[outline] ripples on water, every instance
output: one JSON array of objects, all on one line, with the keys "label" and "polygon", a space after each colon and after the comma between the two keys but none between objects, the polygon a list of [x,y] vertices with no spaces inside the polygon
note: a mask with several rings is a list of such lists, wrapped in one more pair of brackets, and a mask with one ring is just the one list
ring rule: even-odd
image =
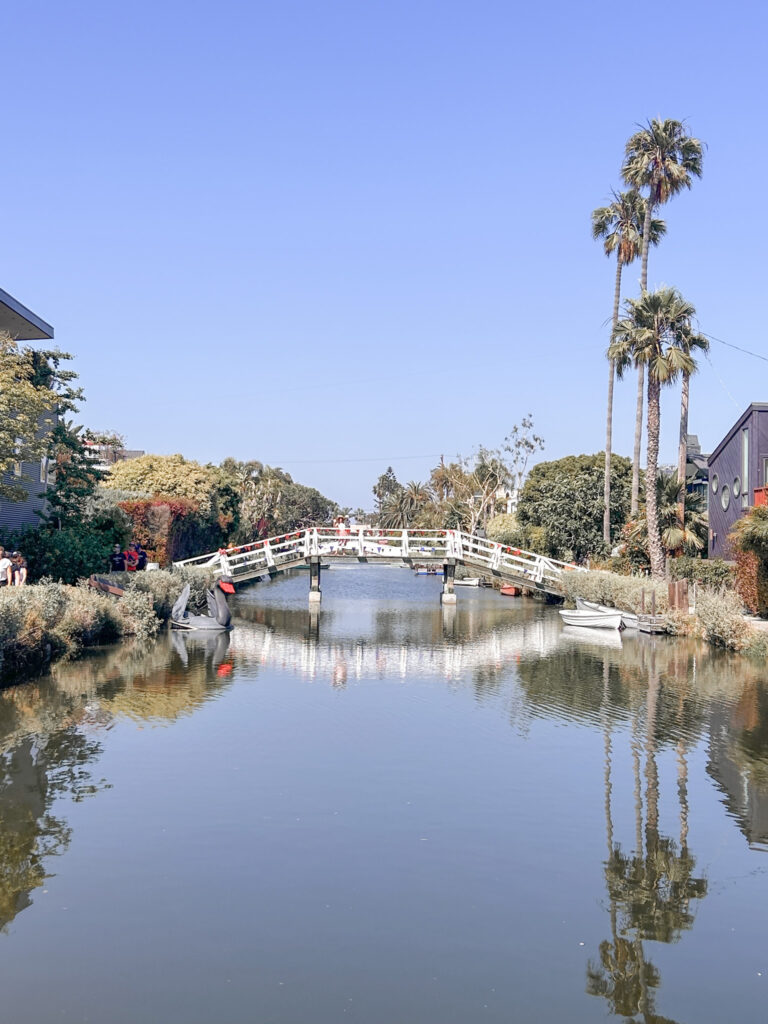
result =
[{"label": "ripples on water", "polygon": [[315,617],[307,612],[307,579],[300,575],[238,595],[232,636],[166,635],[150,646],[126,645],[55,667],[51,676],[0,692],[0,981],[7,1020],[337,1022],[590,1021],[604,1019],[707,1021],[763,1019],[768,972],[762,914],[768,887],[768,698],[761,666],[683,641],[563,628],[554,608],[465,587],[455,608],[439,608],[439,582],[400,570],[366,568],[325,574],[323,606]]}]

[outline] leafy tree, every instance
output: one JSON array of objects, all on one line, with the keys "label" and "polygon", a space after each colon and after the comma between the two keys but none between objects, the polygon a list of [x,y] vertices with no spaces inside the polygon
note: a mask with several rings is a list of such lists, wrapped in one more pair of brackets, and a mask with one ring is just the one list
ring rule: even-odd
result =
[{"label": "leafy tree", "polygon": [[502,445],[507,472],[517,499],[524,482],[530,458],[537,452],[544,449],[544,439],[535,433],[532,416],[530,413],[522,417],[520,424],[515,424],[505,439]]},{"label": "leafy tree", "polygon": [[47,452],[46,432],[53,427],[60,402],[59,390],[73,377],[69,371],[57,372],[59,362],[70,357],[62,353],[49,353],[53,365],[46,363],[45,354],[29,349],[20,349],[7,333],[0,333],[0,497],[8,501],[19,501],[27,497],[24,488],[4,481],[3,477],[12,473],[16,463],[39,461]]},{"label": "leafy tree", "polygon": [[[533,467],[521,492],[517,515],[531,548],[540,548],[543,543],[547,553],[554,557],[581,561],[591,555],[603,553],[602,508],[604,456],[600,453],[595,455],[568,456],[559,460],[540,463]],[[629,510],[631,482],[631,462],[625,458],[614,455],[611,470],[611,525],[616,532],[625,521]]]},{"label": "leafy tree", "polygon": [[[602,239],[606,257],[616,253],[616,274],[612,320],[611,339],[618,323],[623,267],[633,262],[642,250],[643,231],[646,208],[646,202],[636,189],[613,194],[613,202],[607,206],[595,209],[592,213],[592,233],[594,239]],[[603,535],[606,545],[610,544],[610,472],[612,441],[612,423],[614,380],[615,375],[613,360],[609,359],[609,377],[606,428]],[[667,229],[663,220],[652,219],[649,227],[651,243],[656,245]]]},{"label": "leafy tree", "polygon": [[372,490],[375,500],[375,506],[376,512],[380,514],[385,503],[402,489],[402,485],[398,482],[392,467],[390,465],[386,471],[378,479]]},{"label": "leafy tree", "polygon": [[239,497],[231,482],[220,468],[212,465],[202,465],[179,454],[164,456],[151,454],[117,463],[111,467],[105,481],[108,487],[144,493],[149,495],[188,499],[196,503],[202,518],[218,524],[224,534],[236,528],[239,502]]},{"label": "leafy tree", "polygon": [[317,489],[291,481],[283,487],[273,513],[272,518],[274,532],[279,535],[298,529],[304,529],[329,523],[338,510],[337,504],[320,493]]},{"label": "leafy tree", "polygon": [[64,525],[80,524],[89,514],[88,504],[105,475],[96,465],[85,443],[85,434],[81,426],[76,426],[72,421],[60,420],[53,428],[48,438],[49,459],[54,468],[53,478],[46,488],[45,495],[49,507],[43,519],[60,528]]},{"label": "leafy tree", "polygon": [[227,458],[220,467],[225,479],[235,489],[239,502],[239,528],[235,535],[238,542],[250,541],[257,536],[275,535],[329,522],[338,510],[338,505],[315,489],[295,482],[290,475],[278,467],[270,467],[256,461],[240,462]]},{"label": "leafy tree", "polygon": [[[641,268],[641,289],[644,293],[648,287],[648,254],[652,235],[650,227],[655,209],[683,190],[692,188],[693,178],[702,176],[703,146],[699,139],[689,135],[687,125],[683,122],[672,119],[651,119],[631,136],[626,145],[622,174],[626,183],[647,192],[644,223]],[[639,503],[639,468],[642,430],[644,365],[638,365],[638,384],[633,462],[632,514],[636,513]]]},{"label": "leafy tree", "polygon": [[502,513],[494,516],[488,523],[486,529],[488,539],[508,546],[521,547],[525,544],[523,532],[515,514]]},{"label": "leafy tree", "polygon": [[[696,309],[673,288],[663,288],[653,293],[644,292],[640,299],[627,301],[627,315],[617,326],[608,355],[615,361],[619,376],[631,365],[648,368],[647,390],[648,404],[647,437],[647,478],[655,481],[657,473],[660,427],[660,393],[662,385],[672,382],[680,372],[692,372],[696,365],[681,339],[690,334],[690,325]],[[651,573],[658,578],[664,577],[665,558],[659,530],[656,488],[648,487],[646,495],[646,517]]]}]

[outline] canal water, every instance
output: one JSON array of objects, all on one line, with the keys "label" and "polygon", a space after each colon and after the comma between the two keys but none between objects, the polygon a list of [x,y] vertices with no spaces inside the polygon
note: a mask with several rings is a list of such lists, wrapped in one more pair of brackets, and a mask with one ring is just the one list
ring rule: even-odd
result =
[{"label": "canal water", "polygon": [[768,988],[768,691],[762,666],[682,641],[563,628],[555,607],[464,587],[455,608],[439,609],[439,582],[399,569],[361,567],[324,573],[320,615],[309,618],[305,574],[250,588],[233,601],[235,628],[229,638],[166,634],[151,645],[122,645],[55,668],[49,676],[0,692],[0,1020],[16,1024],[68,1021],[182,1024],[447,1024],[627,1020],[701,1023],[766,1020]]}]

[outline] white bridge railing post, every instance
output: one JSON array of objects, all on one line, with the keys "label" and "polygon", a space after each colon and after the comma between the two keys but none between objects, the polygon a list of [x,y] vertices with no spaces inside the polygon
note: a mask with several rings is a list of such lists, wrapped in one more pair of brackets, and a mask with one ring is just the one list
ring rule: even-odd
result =
[{"label": "white bridge railing post", "polygon": [[271,546],[269,540],[265,540],[264,544],[264,548],[266,563],[268,567],[275,567],[275,562]]},{"label": "white bridge railing post", "polygon": [[494,544],[494,548],[493,553],[491,559],[491,569],[498,569],[500,565],[501,561],[502,548],[501,544]]},{"label": "white bridge railing post", "polygon": [[403,559],[409,557],[409,547],[408,530],[402,530],[401,543],[401,550]]}]

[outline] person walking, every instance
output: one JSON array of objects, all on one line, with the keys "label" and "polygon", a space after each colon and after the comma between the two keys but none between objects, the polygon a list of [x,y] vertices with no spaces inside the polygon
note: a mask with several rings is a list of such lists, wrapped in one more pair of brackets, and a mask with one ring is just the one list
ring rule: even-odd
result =
[{"label": "person walking", "polygon": [[120,544],[116,543],[113,548],[113,552],[110,556],[110,572],[122,572],[126,571],[126,560],[125,555],[121,548]]},{"label": "person walking", "polygon": [[6,586],[12,584],[13,571],[12,566],[13,564],[11,558],[7,556],[4,548],[0,545],[0,587]]},{"label": "person walking", "polygon": [[26,560],[21,552],[15,551],[12,557],[12,565],[13,585],[17,587],[27,585],[28,565]]}]

